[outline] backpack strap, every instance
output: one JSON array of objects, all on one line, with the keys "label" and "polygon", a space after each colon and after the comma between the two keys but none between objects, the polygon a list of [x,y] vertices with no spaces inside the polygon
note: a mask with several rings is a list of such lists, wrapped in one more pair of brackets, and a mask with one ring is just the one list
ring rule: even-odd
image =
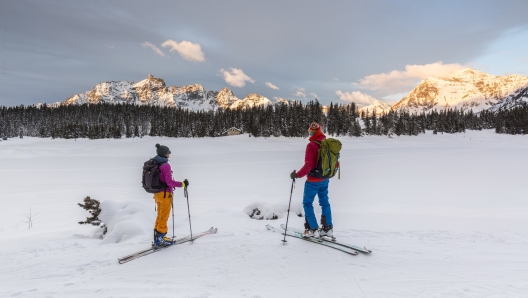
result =
[{"label": "backpack strap", "polygon": [[321,148],[322,143],[318,141],[314,141],[316,140],[310,142],[316,143],[319,147],[318,150],[317,160],[319,160],[319,151]]},{"label": "backpack strap", "polygon": [[314,175],[314,173],[318,166],[319,160],[319,153],[321,146],[321,142],[313,140],[314,141],[309,141],[312,142],[318,145],[320,147],[317,150],[317,156],[316,165],[315,163],[314,167],[308,174]]}]

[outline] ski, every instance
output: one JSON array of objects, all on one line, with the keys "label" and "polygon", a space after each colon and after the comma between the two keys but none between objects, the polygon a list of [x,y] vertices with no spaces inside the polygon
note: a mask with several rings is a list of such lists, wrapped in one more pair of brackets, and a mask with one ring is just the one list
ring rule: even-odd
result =
[{"label": "ski", "polygon": [[351,249],[346,247],[340,246],[334,243],[324,241],[320,241],[316,239],[312,238],[305,238],[298,234],[289,230],[280,230],[268,224],[266,227],[268,230],[279,233],[283,235],[284,235],[284,233],[288,236],[293,237],[310,242],[326,246],[346,253],[352,255],[357,255],[358,251]]},{"label": "ski", "polygon": [[[332,240],[323,238],[319,239],[325,242],[336,244],[345,247],[355,250],[362,253],[371,254],[369,253],[373,252],[365,247],[362,247],[354,245],[343,243],[341,243],[335,240],[335,236]],[[303,231],[298,229],[288,227],[288,231],[289,230],[300,235],[302,235]],[[285,225],[281,223],[281,228],[285,230]],[[325,237],[327,236],[322,236]]]},{"label": "ski", "polygon": [[[121,258],[118,258],[119,263],[122,264],[127,262],[138,258],[152,253],[171,246],[187,242],[191,240],[189,235],[181,238],[175,239],[173,244],[168,246],[154,247],[153,245],[151,248],[131,254]],[[199,237],[194,237],[195,239]]]},{"label": "ski", "polygon": [[173,244],[168,246],[154,247],[140,251],[134,253],[123,257],[118,259],[119,264],[125,263],[146,255],[159,251],[165,248],[195,240],[202,237],[208,235],[217,233],[217,228],[212,227],[206,231],[193,235],[192,240],[190,235],[178,238],[175,239]]}]

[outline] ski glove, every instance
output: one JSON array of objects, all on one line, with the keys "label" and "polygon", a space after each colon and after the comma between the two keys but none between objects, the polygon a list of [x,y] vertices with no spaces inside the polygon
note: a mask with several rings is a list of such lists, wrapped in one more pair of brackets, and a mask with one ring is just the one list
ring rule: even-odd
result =
[{"label": "ski glove", "polygon": [[189,186],[189,182],[186,178],[183,182],[183,187],[185,187],[185,188]]},{"label": "ski glove", "polygon": [[294,170],[290,175],[291,179],[295,179],[298,178],[297,175],[296,170]]}]

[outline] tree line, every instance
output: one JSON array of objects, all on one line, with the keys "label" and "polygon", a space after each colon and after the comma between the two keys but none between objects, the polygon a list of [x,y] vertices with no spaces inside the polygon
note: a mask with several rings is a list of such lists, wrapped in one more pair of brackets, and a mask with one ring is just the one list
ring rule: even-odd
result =
[{"label": "tree line", "polygon": [[496,133],[515,134],[528,134],[528,105],[520,106],[509,110],[473,112],[454,109],[424,113],[410,113],[406,111],[393,111],[377,116],[374,111],[359,112],[355,104],[332,104],[328,107],[324,107],[317,101],[311,101],[305,104],[297,101],[289,101],[266,106],[261,106],[243,109],[219,109],[212,111],[193,111],[185,108],[152,106],[125,104],[105,104],[63,105],[56,107],[49,107],[45,105],[31,106],[0,107],[0,138],[5,139],[26,136],[48,138],[87,138],[92,139],[115,138],[127,138],[149,136],[182,137],[214,137],[221,136],[230,128],[234,127],[254,137],[282,136],[291,137],[308,137],[307,128],[312,121],[321,123],[325,133],[333,136],[398,135],[417,135],[428,130],[438,133],[458,133],[467,130],[495,129]]}]

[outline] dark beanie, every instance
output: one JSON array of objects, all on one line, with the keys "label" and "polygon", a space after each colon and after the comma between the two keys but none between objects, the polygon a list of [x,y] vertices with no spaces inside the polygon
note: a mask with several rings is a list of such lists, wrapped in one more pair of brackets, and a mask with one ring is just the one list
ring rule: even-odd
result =
[{"label": "dark beanie", "polygon": [[170,149],[166,146],[160,145],[161,144],[156,144],[155,147],[157,148],[156,151],[157,155],[162,156],[160,157],[165,157],[169,154],[171,154],[171,153]]}]

